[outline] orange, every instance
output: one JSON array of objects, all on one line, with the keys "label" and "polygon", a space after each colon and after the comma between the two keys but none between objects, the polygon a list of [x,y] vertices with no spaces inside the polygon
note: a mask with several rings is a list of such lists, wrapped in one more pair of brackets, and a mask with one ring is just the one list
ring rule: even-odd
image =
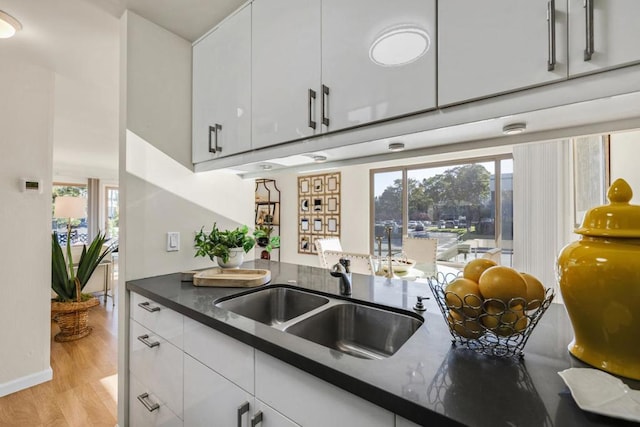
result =
[{"label": "orange", "polygon": [[475,282],[464,278],[458,277],[446,286],[445,291],[445,300],[449,309],[461,309],[466,316],[472,317],[476,317],[481,313],[482,307],[482,300],[478,284]]},{"label": "orange", "polygon": [[485,304],[485,313],[480,316],[481,323],[486,327],[490,329],[494,329],[499,326],[502,327],[517,324],[519,319],[524,316],[524,310],[522,304],[517,304],[510,308],[508,308],[501,303],[494,303],[492,304]]},{"label": "orange", "polygon": [[491,259],[479,258],[470,261],[464,266],[463,273],[463,277],[475,281],[477,284],[481,275],[485,270],[489,268],[497,265],[497,263]]},{"label": "orange", "polygon": [[541,303],[545,298],[545,289],[541,282],[537,278],[530,274],[526,273],[520,273],[525,280],[527,287],[527,294],[526,298],[527,306],[527,310],[532,310],[536,309],[540,307]]},{"label": "orange", "polygon": [[521,274],[512,268],[505,266],[493,266],[484,271],[480,277],[478,284],[480,292],[483,298],[488,299],[495,299],[502,302],[508,306],[514,303],[510,301],[515,298],[519,298],[526,302],[527,290],[526,282]]},{"label": "orange", "polygon": [[456,334],[465,338],[475,339],[483,335],[484,331],[480,325],[477,320],[465,319],[454,311],[451,311],[448,316],[447,320],[450,326],[454,330]]}]

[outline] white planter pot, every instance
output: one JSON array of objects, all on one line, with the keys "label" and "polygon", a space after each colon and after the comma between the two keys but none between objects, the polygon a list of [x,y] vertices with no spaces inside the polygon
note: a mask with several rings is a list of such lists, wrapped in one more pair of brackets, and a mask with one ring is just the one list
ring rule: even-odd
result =
[{"label": "white planter pot", "polygon": [[228,250],[230,253],[228,262],[224,263],[221,257],[216,257],[218,265],[222,268],[238,268],[242,264],[244,256],[244,252],[243,248],[232,248]]}]

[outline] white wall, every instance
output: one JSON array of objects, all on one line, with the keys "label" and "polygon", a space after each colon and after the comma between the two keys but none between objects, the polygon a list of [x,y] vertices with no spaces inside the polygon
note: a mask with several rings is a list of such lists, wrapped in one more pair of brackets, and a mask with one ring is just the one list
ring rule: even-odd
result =
[{"label": "white wall", "polygon": [[[202,227],[208,228],[215,220],[220,227],[228,228],[253,223],[254,182],[242,180],[236,176],[217,172],[194,174],[191,169],[191,43],[127,10],[121,20],[121,63],[120,184],[120,288],[124,287],[124,281],[214,265],[209,259],[194,258],[193,234]],[[127,332],[125,328],[127,315],[128,297],[127,292],[119,292],[119,372],[127,372]],[[119,375],[119,425],[126,425],[126,375]],[[179,252],[166,252],[166,235],[168,231],[181,232],[181,247]]]},{"label": "white wall", "polygon": [[[50,358],[50,297],[51,233],[52,120],[53,116],[54,75],[51,71],[8,58],[0,52],[0,91],[2,98],[0,105],[0,145],[4,152],[0,159],[0,220],[4,245],[0,245],[0,257],[2,269],[2,282],[0,286],[0,310],[3,326],[0,330],[0,396],[46,381],[51,379]],[[42,194],[21,192],[18,184],[21,177],[42,180]]]}]

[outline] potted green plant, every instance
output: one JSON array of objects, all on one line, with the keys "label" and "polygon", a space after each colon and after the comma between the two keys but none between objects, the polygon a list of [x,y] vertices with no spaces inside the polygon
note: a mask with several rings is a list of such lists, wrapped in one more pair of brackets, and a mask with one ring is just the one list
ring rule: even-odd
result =
[{"label": "potted green plant", "polygon": [[272,249],[280,247],[280,236],[270,236],[273,231],[273,227],[269,225],[261,225],[255,228],[254,235],[259,246],[264,248],[267,252],[271,252]]},{"label": "potted green plant", "polygon": [[[78,263],[74,262],[69,244],[67,244],[65,257],[55,231],[52,235],[52,289],[58,296],[52,300],[52,313],[60,328],[60,333],[53,338],[57,341],[70,341],[89,335],[91,329],[88,325],[88,309],[99,304],[98,299],[89,294],[83,294],[82,291],[89,281],[96,268],[111,251],[111,247],[103,248],[107,238],[101,232],[96,236],[89,246],[84,245]],[[70,229],[67,235],[67,242],[70,242]]]},{"label": "potted green plant", "polygon": [[249,234],[249,229],[245,224],[232,230],[219,230],[215,221],[210,232],[205,232],[203,228],[195,235],[194,242],[196,248],[196,252],[195,256],[208,256],[213,262],[215,257],[217,262],[220,267],[227,268],[237,267],[242,263],[243,255],[254,247],[256,242],[253,236]]}]

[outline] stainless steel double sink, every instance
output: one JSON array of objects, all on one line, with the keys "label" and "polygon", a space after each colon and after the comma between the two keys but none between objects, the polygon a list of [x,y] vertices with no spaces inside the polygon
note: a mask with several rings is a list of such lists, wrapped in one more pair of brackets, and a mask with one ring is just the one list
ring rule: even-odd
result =
[{"label": "stainless steel double sink", "polygon": [[371,306],[358,302],[317,294],[286,286],[270,286],[257,290],[226,298],[215,303],[216,306],[299,337],[352,356],[367,359],[382,359],[394,355],[423,323],[422,318],[416,314]]}]

